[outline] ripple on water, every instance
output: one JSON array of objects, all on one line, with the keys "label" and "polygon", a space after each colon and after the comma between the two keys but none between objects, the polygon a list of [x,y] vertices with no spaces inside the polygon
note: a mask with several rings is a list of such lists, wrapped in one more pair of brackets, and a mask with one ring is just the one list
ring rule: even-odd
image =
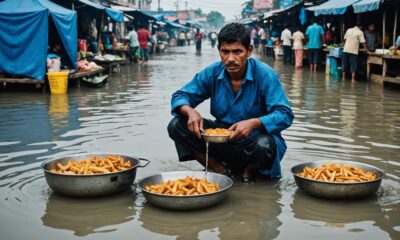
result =
[{"label": "ripple on water", "polygon": [[85,199],[65,197],[55,193],[51,190],[47,184],[42,170],[37,168],[37,163],[22,167],[13,167],[12,171],[7,174],[2,173],[0,180],[0,186],[2,190],[0,194],[0,207],[3,217],[10,216],[28,219],[34,216],[41,216],[41,220],[43,225],[56,229],[71,230],[75,236],[84,236],[95,233],[114,231],[119,224],[132,220],[136,213],[134,205],[134,191],[128,191],[108,197]]}]

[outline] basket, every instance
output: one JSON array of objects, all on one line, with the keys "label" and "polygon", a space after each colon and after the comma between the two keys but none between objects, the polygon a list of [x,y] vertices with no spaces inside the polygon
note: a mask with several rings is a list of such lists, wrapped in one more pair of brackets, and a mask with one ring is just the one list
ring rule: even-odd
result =
[{"label": "basket", "polygon": [[68,72],[48,72],[47,74],[49,82],[51,94],[66,94],[68,85]]}]

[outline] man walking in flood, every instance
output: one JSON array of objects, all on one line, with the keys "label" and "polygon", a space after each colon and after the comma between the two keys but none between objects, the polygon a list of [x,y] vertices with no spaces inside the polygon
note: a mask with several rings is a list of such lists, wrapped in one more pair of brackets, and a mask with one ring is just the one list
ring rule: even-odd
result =
[{"label": "man walking in flood", "polygon": [[148,41],[150,41],[151,37],[151,36],[148,30],[146,29],[141,25],[139,25],[138,28],[139,30],[137,31],[139,43],[140,45],[140,55],[143,61],[148,61],[148,50],[149,52],[148,45]]},{"label": "man walking in flood", "polygon": [[[212,171],[230,176],[234,174],[241,177],[241,181],[248,182],[254,181],[257,173],[277,177],[281,176],[280,162],[286,150],[286,144],[280,133],[291,125],[294,117],[284,90],[276,73],[270,66],[250,57],[254,48],[250,43],[250,30],[240,23],[231,23],[222,28],[218,36],[218,48],[221,60],[209,66],[194,76],[192,80],[173,94],[171,104],[174,117],[169,124],[168,128],[169,136],[174,140],[180,161],[196,160],[205,166],[206,153],[206,147],[200,133],[203,129],[212,128],[226,128],[232,131],[229,142],[217,144],[210,143],[209,156],[209,166]],[[215,120],[204,119],[195,108],[206,99],[210,99],[211,114],[215,117]]]},{"label": "man walking in flood", "polygon": [[203,36],[203,34],[201,33],[199,28],[197,28],[194,38],[195,38],[196,48],[197,52],[200,52],[201,51],[201,47]]}]

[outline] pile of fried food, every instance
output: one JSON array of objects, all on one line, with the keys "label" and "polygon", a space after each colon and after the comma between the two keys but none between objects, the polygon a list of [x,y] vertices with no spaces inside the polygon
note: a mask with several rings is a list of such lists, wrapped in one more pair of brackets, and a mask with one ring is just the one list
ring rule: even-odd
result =
[{"label": "pile of fried food", "polygon": [[229,129],[222,128],[218,128],[212,129],[214,128],[209,128],[204,131],[204,135],[213,136],[229,136],[231,135],[231,131],[227,130]]},{"label": "pile of fried food", "polygon": [[366,182],[375,180],[378,177],[372,172],[365,172],[361,169],[356,167],[351,166],[347,166],[343,164],[338,165],[334,163],[328,163],[320,167],[310,168],[312,167],[305,167],[302,172],[298,173],[297,175],[304,178],[320,181],[340,183],[349,183]]},{"label": "pile of fried food", "polygon": [[146,190],[153,193],[171,195],[178,195],[182,196],[189,195],[194,195],[205,194],[215,192],[220,190],[219,184],[214,184],[207,181],[206,179],[194,178],[188,176],[183,179],[174,180],[170,180],[166,182],[163,182],[159,184],[145,186]]},{"label": "pile of fried food", "polygon": [[126,161],[120,156],[116,156],[111,155],[104,157],[91,157],[91,158],[79,161],[70,160],[65,166],[60,163],[56,163],[56,169],[51,169],[50,172],[54,173],[65,174],[76,175],[80,174],[85,175],[99,174],[117,172],[122,171],[128,169],[132,167],[131,161]]}]

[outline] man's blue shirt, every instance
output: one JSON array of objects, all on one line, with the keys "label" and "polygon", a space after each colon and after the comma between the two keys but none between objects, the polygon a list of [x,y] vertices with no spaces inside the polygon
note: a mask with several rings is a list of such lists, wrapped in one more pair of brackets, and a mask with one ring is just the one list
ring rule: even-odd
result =
[{"label": "man's blue shirt", "polygon": [[313,24],[307,28],[306,33],[306,34],[308,38],[308,46],[307,44],[308,49],[320,49],[321,47],[321,38],[324,34],[325,33],[323,28],[319,25],[316,23]]},{"label": "man's blue shirt", "polygon": [[[271,170],[260,171],[273,177],[280,177],[281,173],[280,162],[286,150],[286,146],[285,142],[281,136],[280,132],[291,125],[294,117],[293,113],[289,105],[288,99],[280,82],[279,78],[273,69],[265,64],[253,58],[249,58],[247,62],[247,68],[243,82],[236,96],[224,67],[223,63],[220,61],[211,65],[195,75],[193,79],[182,88],[173,94],[171,103],[172,107],[172,114],[177,116],[177,108],[183,105],[188,105],[194,108],[206,99],[210,98],[211,115],[215,117],[218,122],[224,123],[229,126],[240,121],[252,118],[259,118],[267,132],[271,134],[274,138],[277,146],[277,152],[275,161]],[[254,129],[253,134],[258,131]]]}]

